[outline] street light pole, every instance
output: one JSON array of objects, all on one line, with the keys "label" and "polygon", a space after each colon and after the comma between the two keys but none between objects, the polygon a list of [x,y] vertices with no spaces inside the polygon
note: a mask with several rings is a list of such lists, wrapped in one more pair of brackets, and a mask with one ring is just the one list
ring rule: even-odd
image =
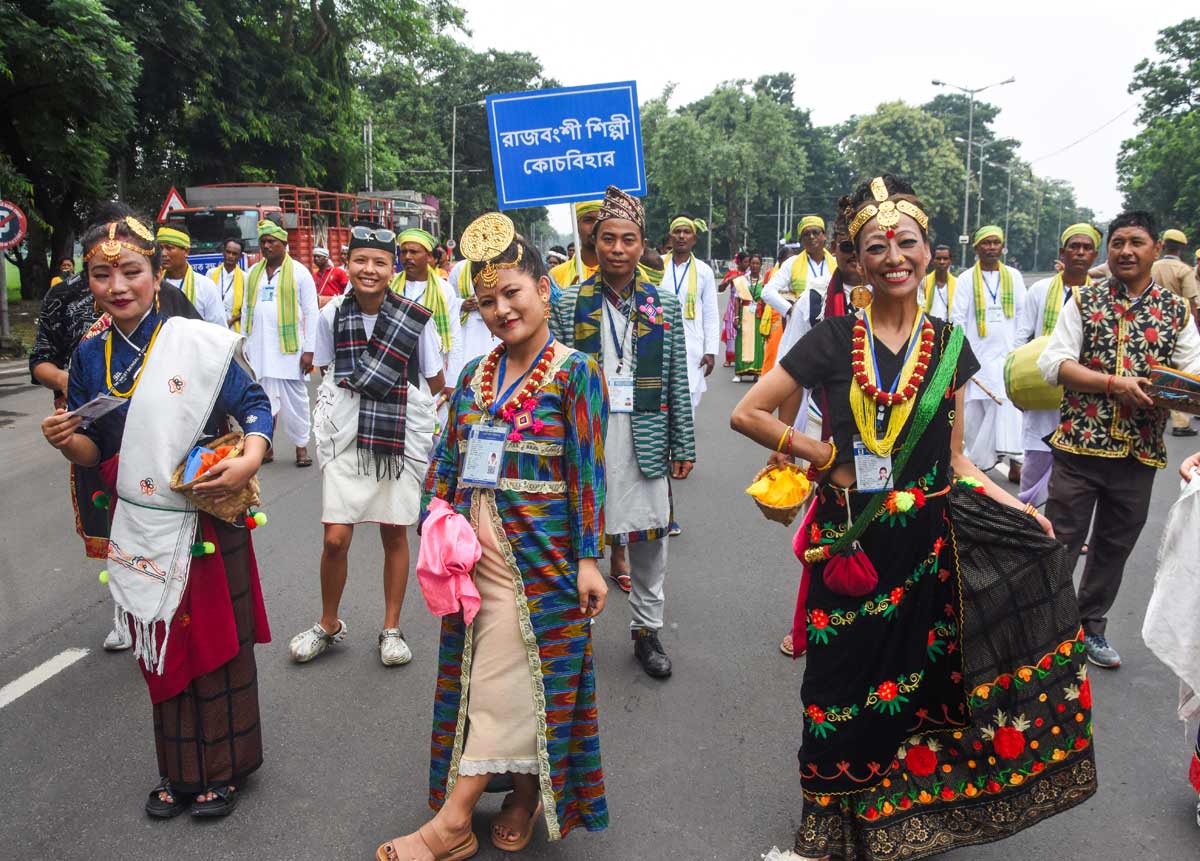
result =
[{"label": "street light pole", "polygon": [[[977,94],[993,87],[1009,84],[1015,81],[1015,76],[1000,82],[977,88],[967,88],[936,79],[932,81],[932,85],[950,87],[965,93],[969,95],[969,113],[966,166],[966,174],[964,186],[964,204],[962,230],[963,237],[968,234],[969,203],[970,169],[971,163],[971,148],[973,141],[973,107],[975,98]],[[962,241],[961,265],[965,270],[966,262],[967,243]]]},{"label": "street light pole", "polygon": [[456,197],[456,146],[457,136],[456,132],[457,122],[457,110],[461,107],[477,106],[485,104],[484,99],[455,106],[452,109],[452,139],[450,173],[451,194],[450,207],[450,239],[456,242],[455,233]]},{"label": "street light pole", "polygon": [[1008,177],[1007,188],[1006,206],[1004,228],[1004,235],[1005,239],[1002,259],[1007,260],[1007,252],[1009,245],[1009,223],[1011,207],[1012,191],[1012,167],[1010,164],[1007,168]]}]

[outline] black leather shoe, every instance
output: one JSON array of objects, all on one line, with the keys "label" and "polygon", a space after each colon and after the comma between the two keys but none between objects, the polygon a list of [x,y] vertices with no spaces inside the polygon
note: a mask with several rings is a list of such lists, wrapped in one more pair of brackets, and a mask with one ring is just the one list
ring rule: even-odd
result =
[{"label": "black leather shoe", "polygon": [[1171,431],[1172,436],[1179,437],[1192,437],[1197,436],[1199,432],[1195,429],[1189,426],[1185,426],[1181,427],[1173,427]]},{"label": "black leather shoe", "polygon": [[672,672],[672,665],[659,640],[657,631],[646,629],[635,629],[632,633],[632,637],[635,643],[635,655],[647,675],[656,678],[668,678]]}]

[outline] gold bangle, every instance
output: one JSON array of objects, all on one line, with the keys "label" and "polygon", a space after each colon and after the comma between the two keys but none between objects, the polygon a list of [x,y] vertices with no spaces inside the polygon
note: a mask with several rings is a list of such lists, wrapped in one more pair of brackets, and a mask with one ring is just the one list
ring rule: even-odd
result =
[{"label": "gold bangle", "polygon": [[1032,503],[1027,503],[1024,508],[1024,513],[1032,517],[1036,518],[1038,514],[1036,507],[1031,504]]},{"label": "gold bangle", "polygon": [[776,452],[782,452],[789,433],[795,429],[789,425],[784,431],[781,436],[776,448]]},{"label": "gold bangle", "polygon": [[818,472],[824,472],[831,468],[836,458],[838,450],[836,444],[831,437],[827,442],[831,447],[831,453],[826,463],[816,468]]}]

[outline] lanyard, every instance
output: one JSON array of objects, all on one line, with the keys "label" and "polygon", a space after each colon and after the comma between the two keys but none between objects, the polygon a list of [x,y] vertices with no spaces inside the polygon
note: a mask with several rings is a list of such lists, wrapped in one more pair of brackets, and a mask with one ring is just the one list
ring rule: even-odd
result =
[{"label": "lanyard", "polygon": [[812,276],[815,277],[824,277],[826,268],[826,262],[824,258],[821,260],[819,269],[814,268],[811,258],[806,258],[808,267]]},{"label": "lanyard", "polygon": [[625,341],[629,334],[632,323],[632,318],[633,314],[632,309],[630,316],[626,322],[623,334],[618,338],[613,316],[613,310],[609,307],[607,302],[605,302],[605,315],[608,322],[612,339],[618,358],[618,375],[623,370],[624,356],[624,347]]},{"label": "lanyard", "polygon": [[[674,263],[673,265],[672,272],[674,283],[674,291],[676,296],[679,297],[680,287],[680,280],[678,268]],[[683,275],[685,280],[692,261],[690,256],[683,269]]]},{"label": "lanyard", "polygon": [[[528,374],[529,368],[525,373],[519,376],[493,403],[490,411],[494,416],[498,415],[501,408],[505,405]],[[508,352],[505,350],[500,359],[497,376],[498,382],[505,379]],[[554,339],[552,334],[543,348],[538,354],[539,359],[551,345]],[[530,369],[535,366],[531,364]]]},{"label": "lanyard", "polygon": [[[890,395],[895,393],[904,368],[922,331],[925,315],[922,311],[917,320],[896,376],[887,391]],[[867,337],[871,345],[871,357],[875,372],[876,381],[881,381],[880,371],[876,353],[875,340],[869,315],[864,314],[867,331]],[[882,424],[882,419],[884,411],[881,407],[877,414],[877,427]]]},{"label": "lanyard", "polygon": [[994,291],[988,281],[987,276],[987,272],[981,271],[981,275],[989,296],[989,305],[995,305],[1000,291],[1002,280],[1001,272],[998,270],[996,273],[996,288]]}]

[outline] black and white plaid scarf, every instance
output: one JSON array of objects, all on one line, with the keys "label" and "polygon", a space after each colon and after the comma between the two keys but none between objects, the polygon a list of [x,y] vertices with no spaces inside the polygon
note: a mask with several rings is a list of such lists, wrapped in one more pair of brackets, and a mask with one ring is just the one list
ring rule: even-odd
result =
[{"label": "black and white plaid scarf", "polygon": [[376,479],[395,478],[402,474],[405,442],[405,419],[410,362],[417,347],[420,335],[431,314],[429,310],[388,290],[380,310],[372,336],[368,342],[361,310],[353,293],[348,294],[337,311],[334,325],[335,359],[334,373],[337,384],[360,395],[357,443],[360,474],[368,474],[373,459]]}]

